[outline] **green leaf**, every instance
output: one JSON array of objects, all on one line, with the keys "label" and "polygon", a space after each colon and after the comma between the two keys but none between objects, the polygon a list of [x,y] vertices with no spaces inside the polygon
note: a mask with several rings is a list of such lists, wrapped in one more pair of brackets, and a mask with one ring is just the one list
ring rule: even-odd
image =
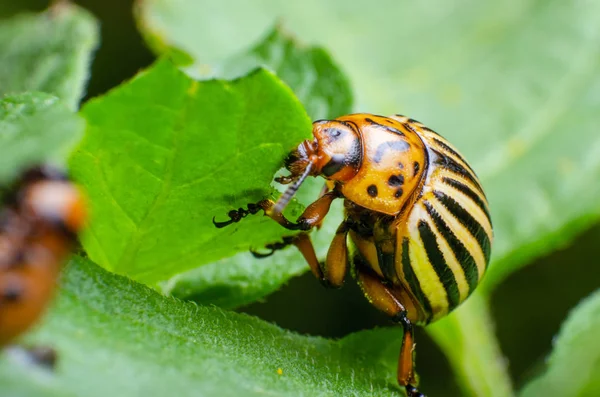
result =
[{"label": "green leaf", "polygon": [[[318,47],[305,47],[296,42],[293,37],[283,31],[281,27],[276,27],[254,47],[223,62],[215,67],[215,75],[229,78],[241,75],[258,66],[264,66],[274,71],[278,77],[288,84],[302,103],[312,120],[334,118],[349,113],[352,108],[352,94],[348,80],[326,51]],[[196,59],[201,59],[199,53]]]},{"label": "green leaf", "polygon": [[552,0],[541,3],[531,1],[481,2],[474,0],[438,3],[383,0],[375,8],[368,0],[356,0],[350,8],[346,0],[292,2],[227,0],[212,4],[208,13],[206,3],[193,0],[164,1],[144,0],[140,2],[145,29],[149,27],[164,41],[199,57],[204,64],[221,60],[251,45],[279,20],[302,40],[324,46],[344,69],[352,82],[361,111],[382,114],[402,113],[418,119],[448,138],[466,155],[481,178],[490,201],[495,230],[493,262],[482,287],[490,289],[512,272],[530,262],[533,258],[563,245],[600,218],[600,184],[588,182],[600,179],[600,136],[597,132],[598,87],[600,83],[597,43],[600,38],[600,2],[572,3]]},{"label": "green leaf", "polygon": [[[350,112],[352,108],[352,94],[348,80],[326,51],[318,47],[307,47],[300,44],[279,25],[262,37],[255,37],[252,42],[240,37],[243,46],[232,45],[237,50],[229,56],[213,58],[212,50],[219,52],[214,43],[221,40],[217,29],[210,32],[211,40],[205,41],[207,26],[201,26],[183,17],[183,10],[190,6],[194,9],[199,3],[193,4],[183,2],[167,4],[157,4],[146,0],[137,2],[136,12],[139,27],[151,48],[158,54],[171,54],[179,63],[188,66],[184,69],[191,75],[198,78],[219,77],[228,79],[238,77],[260,66],[268,68],[290,86],[305,107],[312,120],[338,117]],[[224,36],[233,43],[236,37]],[[226,43],[225,48],[230,49],[232,44]],[[180,54],[190,54],[184,57]]]},{"label": "green leaf", "polygon": [[548,368],[543,374],[526,385],[520,394],[524,397],[543,396],[558,396],[562,397],[579,396],[600,396],[600,341],[598,337],[600,333],[600,290],[597,291],[580,303],[570,314],[562,326],[559,334],[554,342],[553,350],[548,361]]},{"label": "green leaf", "polygon": [[243,252],[234,256],[217,261],[177,275],[172,278],[167,282],[161,283],[161,289],[163,293],[172,295],[181,299],[190,300],[204,304],[211,304],[224,308],[233,309],[256,301],[277,290],[292,277],[299,275],[305,272],[308,268],[298,250],[292,249],[286,249],[270,257],[258,260],[248,252]]},{"label": "green leaf", "polygon": [[[293,246],[287,249],[282,250],[267,258],[259,259],[253,258],[249,252],[243,252],[231,257],[214,262],[175,276],[160,285],[163,293],[172,295],[181,299],[191,300],[204,304],[213,304],[223,308],[236,308],[256,301],[276,291],[291,278],[300,275],[308,270],[308,265],[298,250]],[[332,237],[342,220],[342,201],[338,200],[332,204],[331,214],[324,221],[321,229],[310,234],[317,253],[321,258],[325,256],[331,242]],[[305,182],[308,186],[303,185],[298,195],[299,203],[309,203],[315,199],[317,193],[322,186],[322,181],[315,179]],[[280,234],[289,235],[289,231],[280,229]],[[252,248],[262,251],[260,245]]]},{"label": "green leaf", "polygon": [[219,221],[228,220],[227,211],[270,196],[272,176],[281,166],[283,158],[302,140],[310,135],[312,124],[290,90],[269,72],[260,69],[246,77],[231,82],[215,80],[199,82],[192,80],[167,61],[162,61],[105,96],[92,100],[84,106],[82,113],[88,124],[85,138],[71,160],[74,177],[86,188],[90,198],[92,216],[89,228],[81,240],[92,260],[111,270],[151,284],[185,271],[279,239],[284,232],[280,226],[260,215],[250,217],[244,222],[217,230],[212,223],[213,216]]},{"label": "green leaf", "polygon": [[16,178],[23,170],[32,165],[43,163],[52,163],[58,165],[63,165],[70,151],[80,138],[84,128],[84,124],[80,117],[68,109],[54,96],[43,93],[27,93],[6,96],[0,100],[0,186],[6,185]]},{"label": "green leaf", "polygon": [[15,93],[26,91],[42,91],[54,94],[60,98],[73,109],[77,107],[85,91],[85,85],[89,76],[89,65],[99,38],[99,30],[97,20],[86,11],[68,2],[59,2],[45,12],[37,14],[23,14],[0,22],[0,94]]},{"label": "green leaf", "polygon": [[[270,69],[292,88],[312,119],[332,118],[351,112],[352,95],[348,81],[325,51],[320,48],[303,46],[297,42],[278,25],[263,37],[257,37],[252,43],[236,49],[237,53],[226,59],[211,59],[212,66],[207,66],[203,42],[204,26],[187,22],[180,25],[182,15],[178,14],[176,19],[169,19],[173,12],[162,5],[156,10],[141,1],[136,4],[136,13],[139,26],[150,47],[159,54],[168,54],[180,64],[186,65],[185,72],[196,77],[217,76],[230,79],[244,74],[258,66],[263,66]],[[182,298],[217,304],[223,307],[233,307],[248,303],[272,292],[291,277],[305,271],[307,267],[300,255],[287,251],[267,260],[257,261],[244,254],[182,274],[163,284],[163,291]],[[306,204],[313,201],[324,182],[306,183],[300,193],[300,202]],[[172,32],[179,25],[186,31],[180,40],[165,32]],[[331,239],[331,235],[323,233],[324,239],[319,239],[320,251],[325,252],[322,246]],[[339,216],[333,220],[325,230],[334,230],[341,220]],[[216,33],[213,40],[221,40]],[[256,186],[259,190],[264,186]]]},{"label": "green leaf", "polygon": [[224,311],[219,308],[200,306],[165,297],[139,284],[120,276],[108,273],[85,259],[76,258],[71,261],[62,280],[63,289],[42,327],[28,341],[40,345],[53,346],[60,355],[56,371],[43,375],[6,355],[0,359],[0,390],[11,384],[14,395],[42,397],[52,395],[83,396],[133,395],[156,396],[174,395],[183,396],[213,395],[226,396],[283,396],[312,395],[397,396],[401,394],[395,380],[395,371],[389,365],[389,360],[396,361],[399,344],[398,331],[392,333],[385,329],[356,334],[338,342],[315,337],[300,336],[250,316]]}]

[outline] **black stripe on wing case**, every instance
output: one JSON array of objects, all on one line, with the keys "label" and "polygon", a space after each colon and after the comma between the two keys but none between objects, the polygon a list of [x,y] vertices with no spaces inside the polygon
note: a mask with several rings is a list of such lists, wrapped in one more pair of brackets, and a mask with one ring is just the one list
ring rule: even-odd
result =
[{"label": "black stripe on wing case", "polygon": [[402,270],[404,274],[404,277],[411,291],[422,307],[427,321],[431,320],[432,314],[432,310],[431,305],[428,299],[425,295],[421,287],[419,279],[416,276],[412,267],[409,252],[409,239],[406,237],[403,238],[402,259]]},{"label": "black stripe on wing case", "polygon": [[429,214],[432,218],[437,229],[442,236],[451,248],[465,275],[465,277],[469,286],[469,294],[475,289],[478,283],[479,277],[477,265],[474,259],[461,241],[454,233],[440,215],[429,202],[425,201],[424,204]]},{"label": "black stripe on wing case", "polygon": [[440,139],[436,138],[433,138],[434,142],[448,152],[463,162],[471,173],[476,176],[474,170],[470,167],[469,163],[465,160],[463,156],[447,144]]},{"label": "black stripe on wing case", "polygon": [[375,244],[376,249],[378,258],[379,266],[383,274],[384,278],[394,282],[398,280],[398,276],[396,271],[395,260],[395,252],[385,252],[382,248],[382,244]]},{"label": "black stripe on wing case", "polygon": [[448,177],[444,177],[442,181],[451,186],[467,196],[474,202],[479,206],[489,219],[491,225],[491,218],[486,204],[477,193],[473,191],[470,187],[454,179]]},{"label": "black stripe on wing case", "polygon": [[485,197],[485,195],[479,181],[476,177],[475,174],[466,169],[461,165],[449,156],[446,155],[437,150],[430,148],[435,154],[438,158],[433,162],[437,165],[455,173],[462,176],[472,182],[482,195]]},{"label": "black stripe on wing case", "polygon": [[487,264],[489,261],[491,246],[489,238],[484,228],[475,219],[475,218],[451,197],[440,191],[433,191],[436,197],[452,214],[465,228],[467,228],[472,235],[477,241],[482,250]]},{"label": "black stripe on wing case", "polygon": [[448,311],[450,311],[457,307],[460,302],[460,295],[457,282],[452,271],[446,262],[440,249],[435,235],[429,224],[425,220],[420,220],[418,224],[419,233],[430,263],[433,267],[440,281],[443,285],[447,295],[448,303]]}]

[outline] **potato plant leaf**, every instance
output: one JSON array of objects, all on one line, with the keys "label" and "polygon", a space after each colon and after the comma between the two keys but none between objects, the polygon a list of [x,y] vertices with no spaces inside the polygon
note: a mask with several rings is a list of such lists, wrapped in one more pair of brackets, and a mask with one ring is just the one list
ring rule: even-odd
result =
[{"label": "potato plant leaf", "polygon": [[[178,18],[182,17],[179,6],[196,8],[200,3],[193,4],[182,2],[170,5],[141,1],[136,6],[138,25],[150,47],[158,54],[175,54],[174,59],[180,59],[183,65],[191,63],[184,68],[191,75],[198,78],[217,77],[228,79],[238,77],[259,66],[270,69],[290,87],[305,107],[312,120],[337,117],[349,113],[352,108],[352,94],[349,82],[345,76],[326,51],[319,47],[302,45],[278,24],[269,32],[255,36],[253,41],[247,41],[248,37],[239,39],[243,46],[233,45],[236,53],[229,53],[227,57],[212,55],[215,48],[214,41],[220,40],[214,32],[210,32],[211,40],[204,40],[207,36],[206,26],[194,23],[186,19],[182,23],[178,22],[179,28],[174,25],[168,14],[174,12]],[[232,49],[231,44],[225,44],[223,48]],[[234,38],[222,35],[229,40]]]},{"label": "potato plant leaf", "polygon": [[286,231],[262,215],[249,216],[244,222],[217,230],[211,220],[226,221],[228,211],[268,197],[272,192],[271,181],[287,153],[311,133],[310,120],[290,90],[269,71],[258,69],[246,77],[231,81],[214,80],[197,82],[188,77],[164,59],[119,88],[87,103],[81,111],[88,124],[83,142],[72,158],[71,167],[77,180],[81,182],[89,194],[92,217],[88,231],[83,237],[83,245],[92,259],[108,269],[151,284],[188,270],[279,239]]},{"label": "potato plant leaf", "polygon": [[71,396],[143,395],[148,397],[169,395],[188,396],[208,395],[231,396],[297,396],[301,392],[307,395],[399,396],[403,394],[395,382],[393,367],[399,345],[398,333],[384,329],[355,334],[339,341],[303,336],[284,330],[253,317],[226,311],[215,307],[199,306],[163,296],[148,288],[124,277],[109,273],[84,258],[74,258],[66,270],[62,283],[62,291],[43,325],[28,339],[28,343],[55,347],[59,355],[58,365],[53,372],[33,367],[6,351],[0,355],[0,389],[22,397]]},{"label": "potato plant leaf", "polygon": [[82,136],[84,124],[81,118],[70,110],[53,95],[33,92],[6,96],[0,100],[0,187],[11,183],[26,167],[43,163],[49,163],[61,166],[65,164],[65,159],[74,146]]},{"label": "potato plant leaf", "polygon": [[89,76],[89,65],[94,51],[98,43],[99,29],[97,21],[91,14],[69,2],[58,2],[46,11],[38,14],[23,14],[0,22],[0,85],[0,94],[12,94],[28,91],[42,91],[54,94],[63,100],[70,108],[75,109],[85,92],[85,85]]}]

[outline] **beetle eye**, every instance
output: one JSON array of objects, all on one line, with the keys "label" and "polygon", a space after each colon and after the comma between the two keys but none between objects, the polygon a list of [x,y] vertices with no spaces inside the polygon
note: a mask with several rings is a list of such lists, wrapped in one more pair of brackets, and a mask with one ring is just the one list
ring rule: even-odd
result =
[{"label": "beetle eye", "polygon": [[335,128],[331,128],[326,131],[329,138],[334,139],[336,139],[343,135],[343,131],[339,129]]}]

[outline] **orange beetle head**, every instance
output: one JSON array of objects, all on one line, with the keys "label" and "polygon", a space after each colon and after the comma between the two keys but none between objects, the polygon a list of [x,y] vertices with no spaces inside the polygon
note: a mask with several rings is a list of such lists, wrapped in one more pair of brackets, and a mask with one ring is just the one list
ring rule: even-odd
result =
[{"label": "orange beetle head", "polygon": [[345,182],[355,176],[362,162],[362,148],[359,130],[354,123],[341,120],[318,120],[313,123],[313,140],[305,140],[286,158],[285,166],[292,173],[287,179],[294,182],[283,194],[270,212],[280,214],[308,175],[316,176],[320,175],[329,180],[336,182]]}]

